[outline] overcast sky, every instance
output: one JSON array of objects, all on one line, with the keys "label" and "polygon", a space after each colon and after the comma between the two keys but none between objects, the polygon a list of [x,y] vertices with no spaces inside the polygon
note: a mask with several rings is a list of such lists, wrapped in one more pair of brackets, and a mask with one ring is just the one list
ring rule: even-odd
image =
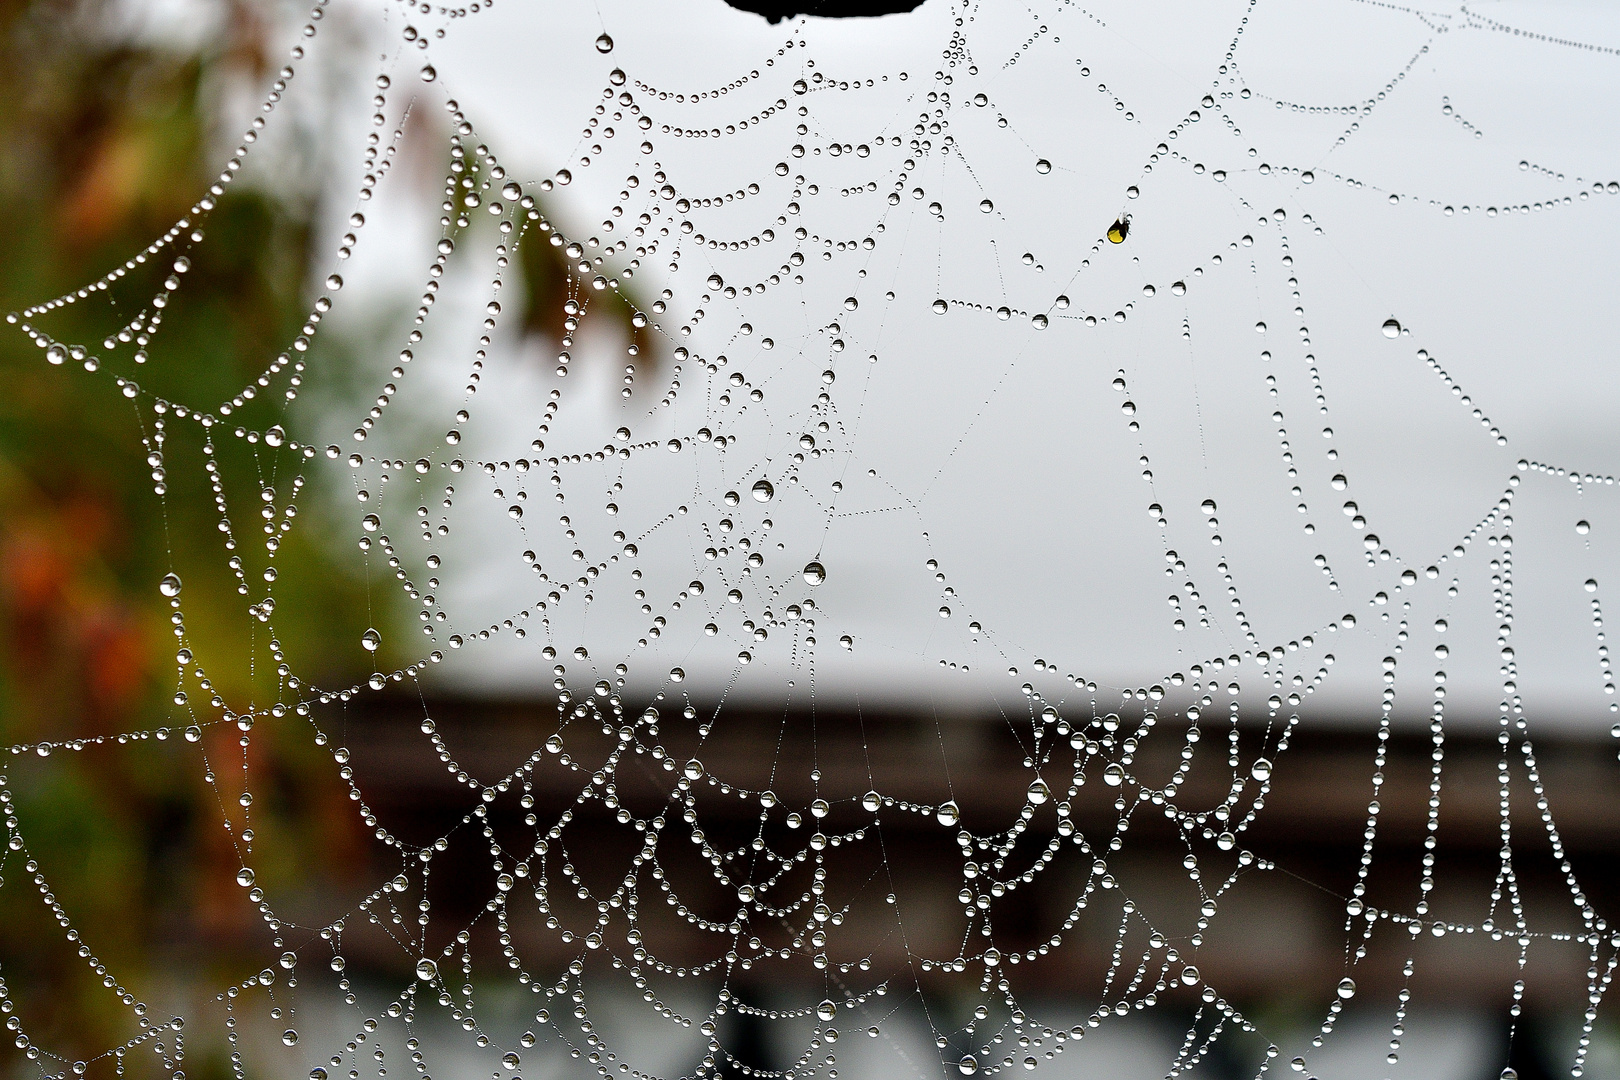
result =
[{"label": "overcast sky", "polygon": [[[401,405],[426,426],[377,436],[393,453],[499,461],[528,456],[551,388],[563,390],[545,455],[600,450],[624,424],[635,446],[681,438],[681,452],[638,449],[627,463],[564,466],[563,508],[540,466],[521,526],[505,516],[517,479],[460,475],[439,598],[463,634],[530,609],[526,640],[505,633],[451,655],[434,677],[484,694],[550,687],[541,644],[586,645],[602,674],[622,658],[633,690],[666,689],[677,665],[693,695],[849,699],[960,712],[1021,699],[1025,680],[1051,699],[1090,703],[1064,676],[1096,681],[1101,706],[1218,656],[1244,655],[1243,699],[1261,707],[1274,688],[1251,654],[1311,637],[1314,645],[1281,654],[1284,683],[1335,662],[1305,716],[1376,718],[1386,656],[1398,656],[1397,712],[1426,718],[1442,670],[1452,719],[1493,723],[1504,694],[1498,629],[1511,613],[1516,688],[1533,718],[1607,728],[1610,718],[1591,603],[1619,595],[1620,515],[1613,483],[1576,484],[1518,461],[1604,476],[1617,471],[1617,372],[1608,331],[1617,274],[1620,196],[1595,187],[1620,177],[1611,107],[1620,85],[1620,13],[1599,4],[1485,4],[1416,13],[1340,0],[1269,5],[1190,3],[1175,16],[1136,3],[969,6],[931,0],[907,16],[769,24],[716,1],[534,5],[504,1],[416,50],[391,10],[384,67],[437,118],[453,95],[512,176],[528,188],[568,167],[574,182],[547,195],[571,239],[622,237],[646,208],[654,237],[676,203],[656,197],[655,168],[683,199],[760,193],[684,215],[705,238],[775,237],[733,253],[666,236],[633,280],[644,303],[671,289],[656,349],[727,361],[713,376],[687,361],[673,405],[661,406],[671,366],[640,372],[630,401],[619,398],[625,342],[584,334],[568,379],[503,316],[475,399],[461,398],[494,270],[494,223],[460,244]],[[434,179],[380,195],[347,279],[380,298],[421,290],[439,233]],[[566,581],[573,547],[610,563],[585,606],[575,591],[540,625],[526,549]],[[652,128],[618,103],[583,137],[615,66]],[[779,278],[764,294],[703,299],[711,272],[738,289]],[[640,181],[611,235],[600,227],[632,174]],[[472,413],[454,452],[439,437],[460,407]],[[809,597],[815,624],[768,625]],[[760,117],[731,135],[677,138],[668,127],[713,130]],[[404,493],[393,529],[406,537],[417,496]],[[766,560],[745,579],[740,535]],[[1125,244],[1102,240],[1119,215],[1131,215]],[[733,440],[722,452],[696,438],[703,427]],[[748,498],[761,476],[777,489],[769,504]],[[823,453],[793,467],[807,433]],[[800,573],[812,559],[827,569],[815,588]],[[706,590],[671,607],[692,579]],[[637,646],[660,614],[662,637]],[[357,157],[339,180],[358,188]],[[615,529],[639,548],[625,560]]]}]

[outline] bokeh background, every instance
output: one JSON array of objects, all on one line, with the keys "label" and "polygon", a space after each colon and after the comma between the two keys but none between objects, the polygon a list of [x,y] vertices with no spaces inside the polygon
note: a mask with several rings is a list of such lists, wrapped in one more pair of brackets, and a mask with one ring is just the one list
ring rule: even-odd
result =
[{"label": "bokeh background", "polygon": [[[1534,443],[1548,460],[1613,461],[1614,366],[1607,361],[1607,300],[1616,281],[1616,214],[1518,216],[1490,234],[1436,235],[1438,217],[1375,216],[1347,185],[1307,202],[1341,246],[1319,304],[1367,369],[1336,373],[1385,498],[1385,535],[1444,536]],[[0,346],[0,744],[8,746],[154,729],[171,721],[172,641],[156,580],[185,562],[189,628],[225,653],[253,648],[228,572],[206,553],[217,531],[205,479],[176,471],[160,509],[138,415],[104,384],[42,366],[26,339],[6,333]],[[278,67],[303,13],[269,4],[2,1],[0,21],[0,309],[10,311],[92,280],[167,229],[205,188]],[[204,734],[223,783],[206,785],[186,748],[168,740],[7,761],[7,789],[53,892],[119,979],[160,1014],[207,1012],[206,996],[264,956],[263,925],[245,903],[215,800],[247,770],[256,776],[260,883],[315,922],[343,910],[389,870],[330,770],[328,753],[266,727],[244,752],[229,726]],[[352,197],[353,150],[380,34],[370,13],[334,8],[292,118],[251,179],[223,196],[164,331],[168,361],[151,384],[175,400],[223,400],[298,332]],[[1285,869],[1233,894],[1200,953],[1200,969],[1250,1014],[1303,1049],[1344,966],[1344,903],[1360,854],[1375,731],[1353,687],[1325,703],[1296,738],[1252,843]],[[791,756],[823,761],[829,788],[859,790],[876,760],[883,791],[936,800],[919,746],[970,762],[952,788],[967,815],[1017,809],[1022,751],[996,719],[996,702],[1017,684],[942,696],[928,689],[933,656],[909,647],[863,652],[829,675],[816,711],[773,701],[768,667],[739,696],[709,770],[742,777],[784,736]],[[712,1],[661,14],[648,6],[500,6],[498,19],[434,48],[440,75],[493,141],[540,176],[560,163],[596,86],[590,42],[607,25],[620,43],[614,61],[675,70],[783,37],[762,19]],[[1396,959],[1372,963],[1359,978],[1366,995],[1414,991],[1400,1075],[1475,1080],[1566,1075],[1587,1002],[1589,949],[1541,942],[1521,972],[1515,945],[1455,934],[1416,942],[1421,974],[1408,980]],[[1402,161],[1406,185],[1509,190],[1538,177],[1516,167],[1535,148],[1609,179],[1615,60],[1511,42],[1482,28],[1483,45],[1433,76],[1432,97],[1467,89],[1507,149],[1480,160],[1449,104],[1392,120],[1361,168]],[[554,720],[548,670],[497,648],[427,684],[428,697],[387,693],[347,709],[343,724],[373,810],[403,832],[430,833],[459,811],[458,790],[415,730],[429,712],[471,773],[498,775],[540,745]],[[1545,654],[1540,773],[1557,806],[1565,852],[1600,911],[1620,899],[1613,721],[1596,687],[1565,691],[1593,666],[1584,620],[1531,605],[1528,655]],[[323,686],[363,680],[372,659],[355,646],[367,626],[407,627],[412,613],[365,578],[331,473],[316,470],[278,585],[278,634],[289,664]],[[129,1037],[129,1015],[77,956],[23,865],[0,868],[0,977],[37,1043],[86,1058]],[[1458,678],[1437,906],[1476,921],[1496,873],[1500,831],[1492,658]],[[1073,605],[1038,606],[1052,579],[1019,567],[1063,565],[1059,540],[1011,530],[989,551],[964,545],[986,583],[1015,577],[1003,601],[1031,640],[1052,640],[1125,686],[1160,669],[1162,642],[1129,620],[1075,619]],[[413,279],[387,276],[395,248],[383,244],[361,295],[306,393],[335,419],[373,392],[376,346],[406,325]],[[1275,71],[1362,98],[1357,75],[1412,52],[1415,15],[1358,28],[1360,53],[1304,19],[1266,25]],[[1456,345],[1459,370],[1521,442],[1500,451],[1454,415],[1452,396],[1388,372],[1378,325],[1393,314]],[[1424,848],[1430,742],[1420,716],[1391,742],[1379,846],[1409,892]],[[1049,1068],[1075,1076],[1161,1076],[1191,1021],[1191,1006],[1169,1005],[1117,1025],[1117,1032]],[[968,1007],[940,980],[893,1014],[880,1051],[851,1050],[844,1076],[944,1075],[929,1024]],[[812,24],[817,57],[873,71],[897,48],[937,54],[947,4],[870,23]],[[916,917],[913,950],[948,952],[955,882],[938,835],[893,836],[888,868],[907,892],[939,901],[940,918]],[[1583,578],[1610,553],[1602,515],[1555,502],[1518,528],[1540,565]],[[570,272],[556,247],[525,246],[516,364],[558,347]],[[1147,97],[1184,94],[1195,59],[1148,13],[1114,12],[1114,44]],[[1173,828],[1145,823],[1115,872],[1169,921],[1191,910]],[[1032,990],[1052,1017],[1090,1014],[1114,931],[1101,923]],[[1309,1071],[1324,1077],[1381,1077],[1389,1021],[1352,1012]],[[941,519],[965,521],[994,487],[1009,506],[1032,502],[1052,474],[990,470],[947,479],[934,504]],[[447,154],[442,110],[424,108],[400,154],[430,234]],[[662,1074],[688,1074],[701,1049],[658,1038],[632,999],[603,989],[610,1024]],[[1519,880],[1533,925],[1577,930],[1560,866],[1541,839]],[[848,615],[878,640],[891,635],[883,544],[838,564],[869,605]],[[263,1013],[241,1017],[248,1075],[303,1075],[309,1067]],[[1129,565],[1140,542],[1100,493],[1092,503],[1090,565]],[[400,974],[396,956],[360,942],[349,949],[351,991],[374,1009]],[[916,351],[968,359],[995,355],[998,339],[979,328],[925,324]],[[1559,40],[1603,42],[1616,25],[1604,11],[1568,5],[1533,12]],[[1030,142],[1073,149],[1065,103],[1031,91],[1020,112]],[[1260,500],[1241,437],[1195,495],[1220,489],[1222,507]],[[206,1027],[187,1039],[183,1070],[196,1080],[233,1075],[225,1027]],[[275,698],[273,670],[218,668],[210,689],[237,708]],[[783,1068],[789,1035],[740,1023],[727,1042],[750,1068]],[[582,352],[608,355],[633,335],[628,304],[593,306]],[[472,861],[436,901],[446,917],[475,915],[490,893]],[[1255,1048],[1234,1037],[1191,1070],[1212,1078],[1253,1074]],[[1585,1075],[1620,1076],[1620,1027],[1599,1018]],[[987,454],[1040,426],[1016,409],[986,422]],[[1315,611],[1281,575],[1255,584],[1262,608]],[[1141,243],[1184,243],[1194,226],[1138,211]],[[929,467],[936,452],[892,428],[889,464]],[[1078,572],[1093,613],[1136,579]],[[472,575],[448,588],[473,607],[503,593],[500,576]],[[589,178],[541,206],[564,219],[589,207]],[[1029,898],[1031,928],[1073,900],[1058,884]],[[692,666],[692,697],[718,704],[727,672]],[[437,1075],[474,1076],[487,1066],[451,1050]],[[70,310],[52,330],[67,341],[100,334]],[[319,996],[304,999],[305,1046],[322,1041]],[[525,948],[562,966],[571,954],[537,931]],[[1223,405],[1218,354],[1205,400],[1213,429]],[[0,1060],[16,1076],[40,1073],[7,1039]],[[248,452],[222,439],[225,468],[251,471]],[[777,782],[786,802],[814,797],[803,777]],[[573,797],[561,782],[536,800],[555,814]],[[750,988],[788,1004],[803,988],[789,982]],[[1515,979],[1531,986],[1525,1015],[1509,1017]],[[1233,544],[1263,558],[1268,525]],[[331,1032],[340,1040],[346,1004],[331,990]],[[1076,812],[1083,822],[1112,820],[1101,800]],[[1599,526],[1574,554],[1576,516]],[[1189,437],[1160,454],[1209,454]],[[892,942],[873,942],[884,963],[903,963]],[[130,1072],[155,1076],[161,1062],[131,1058]],[[1106,143],[1057,163],[1113,156]],[[669,363],[652,347],[642,377]]]}]

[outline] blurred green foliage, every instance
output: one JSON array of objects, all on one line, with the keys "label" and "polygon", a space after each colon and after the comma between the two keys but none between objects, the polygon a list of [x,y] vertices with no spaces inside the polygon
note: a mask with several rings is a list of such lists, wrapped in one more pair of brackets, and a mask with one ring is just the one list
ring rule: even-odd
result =
[{"label": "blurred green foliage", "polygon": [[[0,766],[25,850],[7,852],[0,873],[0,975],[25,1032],[49,1053],[89,1059],[139,1032],[137,1017],[106,983],[109,978],[155,1010],[176,1005],[173,972],[238,980],[248,947],[263,952],[270,936],[234,880],[241,858],[221,823],[221,802],[239,795],[248,776],[256,793],[254,858],[263,885],[323,888],[358,866],[359,824],[304,733],[265,726],[244,749],[234,724],[214,723],[196,746],[180,738],[119,745],[118,734],[190,723],[174,703],[176,641],[156,582],[171,569],[183,573],[188,640],[206,644],[212,690],[233,712],[273,700],[279,691],[266,630],[249,617],[227,564],[197,424],[170,420],[161,499],[142,438],[153,430],[150,402],[125,399],[108,374],[135,376],[150,393],[208,408],[238,392],[300,331],[313,206],[238,186],[207,219],[188,274],[140,368],[125,344],[98,374],[45,364],[40,349],[10,326],[0,340],[0,746],[103,738],[111,744],[6,758]],[[14,311],[92,282],[167,231],[209,183],[204,71],[225,68],[255,80],[263,65],[252,19],[238,18],[206,56],[131,45],[111,33],[97,5],[5,0],[0,20],[0,311]],[[276,624],[289,662],[313,679],[349,682],[361,674],[330,644],[336,634],[353,643],[369,617],[365,585],[340,565],[320,520],[320,492],[306,488],[297,527],[279,552]],[[101,297],[38,318],[51,336],[93,349],[156,292],[176,252],[164,251]],[[276,462],[236,439],[220,438],[214,451],[231,499],[254,497],[246,477],[299,468],[291,454]],[[135,1075],[161,1067],[150,1052],[129,1058]],[[8,1032],[3,1053],[21,1066],[25,1055]],[[197,716],[217,721],[222,713],[197,700]],[[114,1071],[107,1059],[92,1062],[90,1076]],[[242,503],[231,507],[243,522],[258,515]],[[249,423],[272,424],[270,403]]]},{"label": "blurred green foliage", "polygon": [[[135,1000],[155,1018],[194,1007],[183,995],[250,976],[271,952],[307,945],[313,930],[287,928],[276,941],[235,878],[243,862],[236,800],[251,789],[252,865],[281,909],[334,912],[367,877],[367,836],[329,757],[295,716],[244,735],[223,716],[296,698],[276,669],[283,660],[309,685],[349,686],[365,677],[362,630],[412,622],[398,590],[368,587],[349,535],[340,538],[328,517],[337,499],[320,484],[341,472],[223,431],[285,423],[294,438],[315,439],[307,394],[296,417],[286,413],[284,374],[208,436],[196,422],[167,414],[162,459],[150,459],[154,398],[214,411],[249,386],[306,329],[316,197],[237,182],[177,239],[86,300],[27,317],[49,336],[97,354],[101,370],[52,364],[16,326],[0,328],[0,748],[54,742],[54,751],[0,757],[7,811],[26,847],[0,853],[0,1003],[47,1056],[32,1066],[10,1032],[0,1048],[0,1066],[54,1072],[82,1057],[93,1077],[115,1071],[105,1052],[141,1031]],[[113,28],[108,0],[0,0],[0,294],[0,312],[16,312],[98,281],[183,219],[214,178],[211,100],[230,84],[261,92],[272,78],[262,15],[244,3],[226,7],[221,34],[195,48],[136,43]],[[532,230],[520,248],[525,332],[558,340],[566,334],[564,304],[576,287],[563,251]],[[268,625],[245,610],[264,596],[265,546],[257,537],[262,484],[286,504],[295,474],[305,478],[296,524],[276,553],[275,616]],[[324,335],[308,355],[327,407],[364,389],[342,339]],[[182,576],[186,638],[209,681],[186,680],[190,704],[175,705],[177,640],[157,581],[172,570]],[[103,342],[150,305],[182,253],[190,262],[150,341]],[[223,1042],[190,1035],[189,1076],[228,1075]],[[614,295],[591,305],[591,317],[629,326],[630,306]],[[128,1057],[127,1075],[155,1074],[162,1060],[148,1052]],[[220,529],[215,490],[223,494],[238,543],[232,549]],[[126,398],[113,377],[136,380],[144,393]],[[196,742],[178,735],[195,717],[203,726]],[[168,728],[173,738],[127,738]]]}]

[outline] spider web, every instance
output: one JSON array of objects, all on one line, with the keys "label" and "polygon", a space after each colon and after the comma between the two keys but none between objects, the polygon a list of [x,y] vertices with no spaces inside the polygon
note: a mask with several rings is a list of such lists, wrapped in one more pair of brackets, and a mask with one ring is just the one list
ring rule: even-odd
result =
[{"label": "spider web", "polygon": [[[1531,960],[1560,949],[1587,966],[1587,1008],[1564,1065],[1581,1076],[1620,946],[1566,851],[1538,763],[1537,728],[1616,711],[1602,615],[1612,474],[1561,456],[1601,414],[1577,371],[1524,386],[1550,320],[1586,351],[1599,282],[1550,286],[1555,319],[1481,317],[1526,306],[1483,274],[1511,246],[1593,266],[1591,235],[1620,190],[1579,122],[1539,131],[1520,114],[1576,106],[1521,84],[1557,66],[1585,89],[1612,84],[1615,51],[1590,33],[1452,8],[1211,6],[1169,31],[1123,9],[961,2],[864,28],[813,21],[753,27],[705,53],[705,24],[645,11],[521,13],[510,4],[398,5],[342,23],[382,48],[353,128],[359,163],[301,331],[228,401],[181,401],[161,391],[164,321],[225,193],[276,152],[276,127],[337,22],[318,4],[223,170],[182,221],[101,279],[7,317],[49,363],[129,400],[153,471],[153,513],[169,513],[173,475],[205,477],[227,579],[178,563],[162,581],[178,654],[167,726],[11,747],[12,756],[115,752],[150,739],[188,744],[240,861],[238,896],[264,923],[263,961],[222,977],[189,1013],[163,1022],[103,962],[10,812],[5,887],[35,886],[69,942],[127,1008],[131,1038],[84,1063],[31,1041],[24,1002],[0,995],[16,1047],[48,1077],[130,1067],[184,1073],[187,1044],[224,1036],[233,1073],[307,1067],[312,1080],[397,1071],[815,1076],[874,1070],[869,1037],[891,1069],[992,1075],[1085,1056],[1129,1015],[1170,1008],[1186,1033],[1162,1068],[1173,1077],[1235,1054],[1246,1070],[1313,1072],[1351,1008],[1377,1011],[1396,1074],[1424,935],[1497,943],[1488,967],[1519,1015]],[[1199,950],[1235,889],[1288,869],[1248,841],[1312,714],[1373,733],[1362,850],[1342,903],[1341,972],[1318,990],[1316,1026],[1295,1046],[1200,970]],[[464,732],[424,703],[417,737],[458,788],[458,810],[438,836],[408,836],[371,804],[366,746],[343,745],[349,710],[379,695],[495,687],[556,700],[555,719],[499,773],[462,764]],[[340,910],[306,911],[277,897],[255,845],[253,745],[267,730],[321,749],[386,870]],[[328,687],[288,664],[278,633],[278,556],[313,512],[310,491],[329,491],[374,595],[368,680]],[[1498,733],[1501,848],[1493,879],[1470,906],[1436,899],[1449,729]],[[925,700],[939,748],[906,764],[922,788],[870,760],[835,769],[832,713]],[[1379,872],[1387,742],[1414,729],[1432,739],[1420,864]],[[978,812],[954,787],[976,762],[947,751],[948,712],[992,714],[1020,745],[1024,772],[1004,813]],[[1023,981],[1103,925],[1106,957],[1088,1015],[1065,1017]],[[1131,887],[1132,824],[1164,819],[1180,885],[1168,904]],[[194,580],[236,590],[249,634],[220,643],[187,622]],[[891,843],[928,832],[952,881],[914,896],[896,882]],[[569,268],[562,311],[527,312],[515,286],[545,246]],[[1519,886],[1527,859],[1552,860],[1572,902],[1542,925]],[[439,914],[435,889],[475,855],[488,901],[468,920]],[[213,685],[229,669],[276,671],[274,700],[234,707]],[[777,741],[752,758],[728,750],[746,708],[778,714]],[[57,340],[52,317],[70,305],[106,315],[102,341]],[[1388,957],[1405,988],[1368,1004],[1357,974]],[[757,1027],[794,1052],[766,1070],[736,1048]],[[429,203],[405,175],[426,156],[449,163]],[[783,754],[785,734],[808,722],[815,759]],[[1306,69],[1296,56],[1348,41],[1344,60]],[[363,393],[308,390],[323,365]],[[543,359],[525,317],[561,329]],[[537,939],[572,956],[554,966],[524,955]],[[1477,71],[1495,64],[1512,93],[1480,90]],[[535,793],[561,784],[576,795],[556,814]],[[940,922],[957,946],[913,949]],[[591,322],[602,308],[628,313],[622,332]],[[406,282],[409,311],[375,329]],[[348,962],[357,939],[372,974],[364,985]],[[920,1014],[932,1044],[893,1030]]]}]

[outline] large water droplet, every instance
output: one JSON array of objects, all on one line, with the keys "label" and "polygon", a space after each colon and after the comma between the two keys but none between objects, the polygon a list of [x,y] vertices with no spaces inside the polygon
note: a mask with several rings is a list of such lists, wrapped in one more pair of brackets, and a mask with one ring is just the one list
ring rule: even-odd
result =
[{"label": "large water droplet", "polygon": [[817,1006],[816,1013],[819,1019],[823,1021],[831,1021],[836,1016],[836,1005],[831,1000],[825,999]]},{"label": "large water droplet", "polygon": [[175,573],[169,573],[162,578],[159,585],[159,591],[163,596],[171,598],[177,597],[181,591],[181,579]]},{"label": "large water droplet", "polygon": [[826,580],[826,571],[823,565],[815,560],[805,565],[803,572],[805,582],[813,586],[818,586]]},{"label": "large water droplet", "polygon": [[1392,339],[1399,337],[1402,328],[1400,323],[1395,318],[1391,318],[1382,323],[1382,331],[1385,337]]},{"label": "large water droplet", "polygon": [[416,965],[416,974],[418,979],[425,982],[431,982],[437,978],[438,970],[435,960],[424,958],[418,961]]},{"label": "large water droplet", "polygon": [[503,1056],[502,1061],[503,1066],[509,1070],[515,1070],[521,1066],[521,1060],[518,1054],[514,1053],[508,1053]]},{"label": "large water droplet", "polygon": [[595,46],[598,52],[604,54],[611,52],[614,46],[613,39],[605,32],[596,38],[595,42]]},{"label": "large water droplet", "polygon": [[1271,777],[1273,767],[1271,762],[1265,758],[1259,758],[1253,764],[1251,768],[1251,774],[1256,780],[1264,782]]},{"label": "large water droplet", "polygon": [[774,494],[774,487],[769,481],[762,479],[753,484],[751,491],[755,500],[762,503],[770,501]]},{"label": "large water droplet", "polygon": [[253,869],[244,866],[236,875],[236,880],[239,885],[245,888],[253,886],[255,879],[255,875]]},{"label": "large water droplet", "polygon": [[433,82],[436,78],[436,69],[431,65],[424,65],[421,70],[420,75],[423,82]]},{"label": "large water droplet", "polygon": [[364,632],[361,639],[361,646],[368,651],[376,651],[380,645],[380,635],[376,629],[372,628]]},{"label": "large water droplet", "polygon": [[296,1045],[299,1040],[299,1033],[294,1029],[286,1029],[282,1035],[282,1041],[284,1045],[291,1046]]},{"label": "large water droplet", "polygon": [[953,800],[940,805],[936,812],[936,817],[940,824],[947,826],[954,826],[960,821],[960,810],[957,804]]},{"label": "large water droplet", "polygon": [[1339,982],[1337,989],[1338,996],[1342,999],[1348,1000],[1354,996],[1356,992],[1356,984],[1353,979],[1346,977]]}]

